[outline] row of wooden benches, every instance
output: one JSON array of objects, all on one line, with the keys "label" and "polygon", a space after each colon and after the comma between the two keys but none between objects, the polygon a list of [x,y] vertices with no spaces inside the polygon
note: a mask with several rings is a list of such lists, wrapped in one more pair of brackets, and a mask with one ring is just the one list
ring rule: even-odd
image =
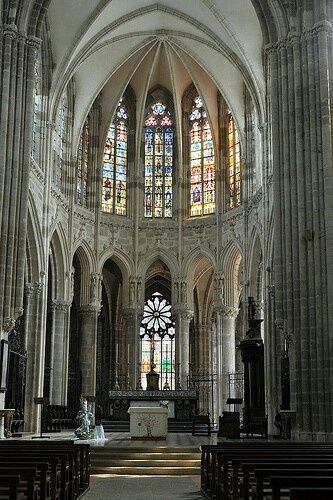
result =
[{"label": "row of wooden benches", "polygon": [[21,499],[34,500],[72,500],[78,498],[89,488],[90,474],[90,448],[89,444],[75,443],[71,441],[13,440],[0,442],[0,499],[17,500]]},{"label": "row of wooden benches", "polygon": [[218,500],[262,500],[268,497],[277,500],[283,497],[295,500],[333,499],[333,443],[279,442],[222,442],[215,445],[201,445],[202,452],[201,461],[201,489],[207,498]]}]

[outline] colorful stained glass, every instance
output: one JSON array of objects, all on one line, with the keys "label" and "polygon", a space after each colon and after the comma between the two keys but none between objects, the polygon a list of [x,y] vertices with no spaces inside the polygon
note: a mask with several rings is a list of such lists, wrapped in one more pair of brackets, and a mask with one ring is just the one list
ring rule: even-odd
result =
[{"label": "colorful stained glass", "polygon": [[231,209],[236,207],[241,204],[241,156],[239,136],[233,117],[230,112],[228,119],[228,176],[227,174],[229,193],[229,199],[228,208]]},{"label": "colorful stained glass", "polygon": [[171,305],[159,292],[155,292],[146,302],[144,308],[143,317],[140,329],[141,351],[141,385],[144,390],[147,384],[146,375],[151,369],[153,363],[154,369],[160,376],[159,382],[161,390],[167,387],[171,389],[175,389],[175,324],[172,318]]},{"label": "colorful stained glass", "polygon": [[198,96],[194,99],[194,103],[190,115],[190,182],[191,189],[190,204],[190,215],[195,216],[208,215],[215,212],[215,161],[213,140],[211,130],[205,109],[204,110],[202,98]]},{"label": "colorful stained glass", "polygon": [[76,203],[86,206],[87,202],[87,185],[88,173],[89,151],[90,134],[89,127],[89,117],[87,117],[83,127],[81,135],[78,149],[77,162],[77,192]]},{"label": "colorful stained glass", "polygon": [[39,137],[38,129],[40,120],[41,106],[41,86],[40,63],[40,59],[38,56],[35,61],[34,71],[35,75],[35,79],[34,84],[35,84],[34,95],[33,123],[32,124],[32,134],[31,155],[35,161],[39,160]]},{"label": "colorful stained glass", "polygon": [[145,184],[144,215],[148,218],[168,218],[172,217],[172,190],[173,168],[173,125],[171,116],[165,105],[160,102],[156,102],[151,107],[151,111],[146,118],[145,123]]},{"label": "colorful stained glass", "polygon": [[115,120],[110,125],[107,136],[104,149],[103,177],[102,182],[102,211],[118,215],[126,215],[127,197],[127,165],[128,143],[128,112],[126,106],[121,100],[117,107]]}]

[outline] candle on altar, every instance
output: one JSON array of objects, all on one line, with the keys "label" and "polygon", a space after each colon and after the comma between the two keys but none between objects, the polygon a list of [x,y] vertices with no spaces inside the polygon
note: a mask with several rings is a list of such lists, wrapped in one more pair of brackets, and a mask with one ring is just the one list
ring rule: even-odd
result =
[{"label": "candle on altar", "polygon": [[130,344],[128,344],[127,355],[127,362],[129,365],[130,359]]},{"label": "candle on altar", "polygon": [[166,365],[165,363],[166,368],[166,372],[170,371],[168,369],[168,344],[166,344]]},{"label": "candle on altar", "polygon": [[119,358],[119,345],[120,344],[116,343],[116,365],[118,364]]}]

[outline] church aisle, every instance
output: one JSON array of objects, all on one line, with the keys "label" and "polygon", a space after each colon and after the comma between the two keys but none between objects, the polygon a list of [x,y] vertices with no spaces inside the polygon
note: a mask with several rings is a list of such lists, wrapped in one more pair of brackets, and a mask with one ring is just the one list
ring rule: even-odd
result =
[{"label": "church aisle", "polygon": [[83,496],[84,500],[167,500],[198,500],[204,498],[200,491],[200,477],[194,476],[168,477],[154,476],[136,477],[138,476],[103,476],[91,476],[91,489]]}]

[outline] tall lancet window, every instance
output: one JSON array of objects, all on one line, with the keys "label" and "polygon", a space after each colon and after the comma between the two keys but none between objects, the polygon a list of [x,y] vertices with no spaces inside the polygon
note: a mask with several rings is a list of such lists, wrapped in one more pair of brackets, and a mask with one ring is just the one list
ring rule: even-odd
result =
[{"label": "tall lancet window", "polygon": [[121,99],[116,110],[116,115],[114,120],[110,125],[108,132],[104,149],[104,156],[102,180],[102,211],[116,215],[126,215],[127,209],[127,179],[128,157],[128,111],[123,101]]},{"label": "tall lancet window", "polygon": [[81,135],[78,149],[77,160],[77,193],[76,200],[78,204],[85,206],[87,205],[87,183],[88,173],[89,151],[90,138],[89,121],[89,117],[87,117],[83,127]]},{"label": "tall lancet window", "polygon": [[63,171],[65,166],[66,154],[66,142],[67,126],[68,104],[67,93],[66,89],[61,98],[58,110],[57,118],[56,133],[54,147],[56,158],[56,167],[55,180],[58,187],[62,187]]},{"label": "tall lancet window", "polygon": [[229,113],[228,118],[228,157],[227,166],[228,170],[227,177],[229,196],[228,208],[231,209],[241,205],[241,157],[239,136],[232,113]]},{"label": "tall lancet window", "polygon": [[198,95],[194,100],[189,120],[190,118],[190,187],[191,191],[190,206],[190,216],[196,216],[208,215],[215,212],[215,160],[212,133],[202,99]]},{"label": "tall lancet window", "polygon": [[34,85],[35,83],[34,92],[34,106],[33,113],[32,134],[31,155],[36,162],[40,161],[39,160],[40,133],[41,123],[41,80],[40,63],[40,59],[38,56],[35,61],[34,71],[35,75]]},{"label": "tall lancet window", "polygon": [[141,385],[144,390],[147,385],[146,374],[153,368],[160,376],[159,381],[160,389],[175,389],[175,324],[172,318],[171,309],[171,304],[165,299],[161,293],[155,292],[146,302],[144,308],[143,317],[140,328],[141,350],[141,361],[140,365],[141,377]]},{"label": "tall lancet window", "polygon": [[145,122],[145,182],[144,205],[144,215],[148,218],[172,218],[172,187],[173,165],[173,124],[170,113],[162,102],[156,102],[151,107],[151,111],[147,116]]}]

